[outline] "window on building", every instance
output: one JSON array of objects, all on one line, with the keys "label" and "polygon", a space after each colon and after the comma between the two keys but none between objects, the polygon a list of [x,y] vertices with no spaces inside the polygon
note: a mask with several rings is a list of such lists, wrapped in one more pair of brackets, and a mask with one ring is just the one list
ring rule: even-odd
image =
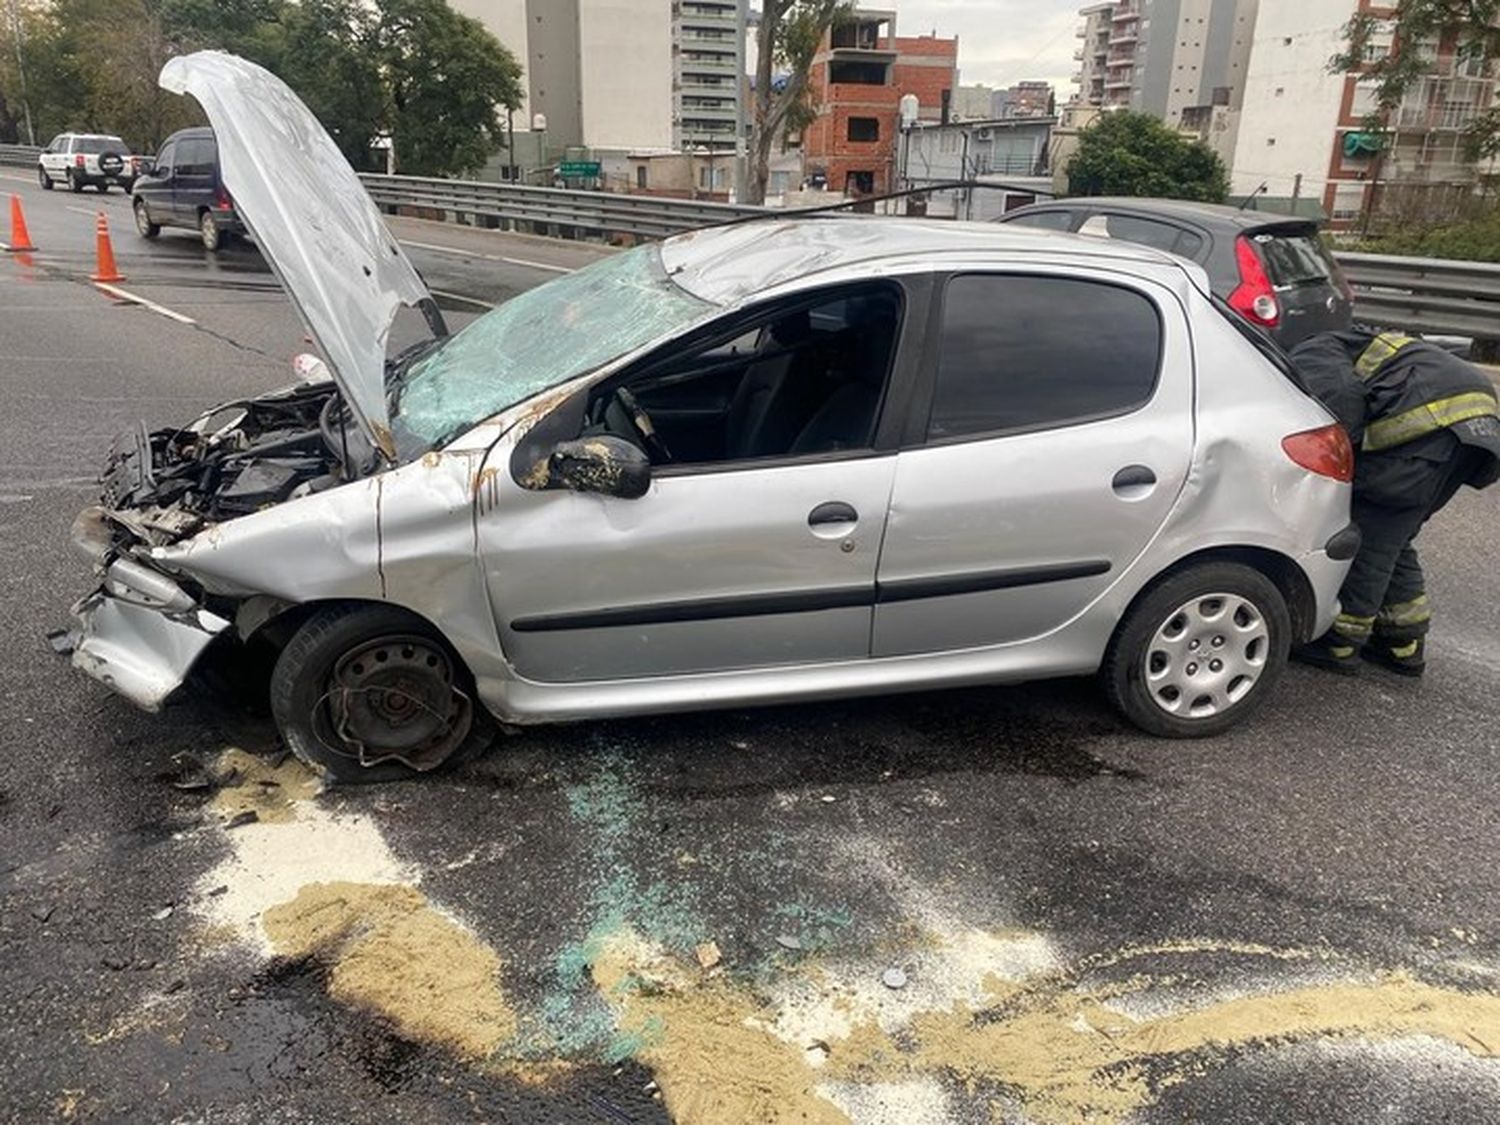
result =
[{"label": "window on building", "polygon": [[889,65],[882,62],[852,61],[836,61],[829,64],[829,82],[835,84],[878,85],[886,85],[888,81]]},{"label": "window on building", "polygon": [[[1161,353],[1161,321],[1152,303],[1139,293],[1107,284],[1063,278],[972,274],[956,277],[946,285],[937,380],[928,430],[930,440],[1059,426],[1127,412],[1143,405],[1154,392]],[[1098,332],[1098,324],[1110,324],[1109,333]]]},{"label": "window on building", "polygon": [[879,122],[877,118],[869,117],[849,117],[847,124],[847,139],[851,142],[875,142],[879,140]]},{"label": "window on building", "polygon": [[636,180],[638,188],[646,188],[648,185],[648,168],[645,164],[637,165],[636,172]]},{"label": "window on building", "polygon": [[1272,137],[1268,137],[1266,143],[1268,147],[1274,147],[1276,144],[1276,138]]},{"label": "window on building", "polygon": [[1365,195],[1365,186],[1361,184],[1340,184],[1335,187],[1331,216],[1336,221],[1349,221],[1358,219],[1362,213]]},{"label": "window on building", "polygon": [[874,172],[866,170],[856,170],[846,173],[845,194],[869,195],[874,193]]}]

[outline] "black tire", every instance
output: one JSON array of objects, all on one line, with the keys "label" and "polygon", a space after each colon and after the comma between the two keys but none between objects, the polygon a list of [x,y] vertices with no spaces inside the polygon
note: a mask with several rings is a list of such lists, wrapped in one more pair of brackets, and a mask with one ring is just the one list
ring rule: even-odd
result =
[{"label": "black tire", "polygon": [[39,183],[43,191],[50,191],[54,189],[55,184],[44,168],[38,166],[38,173]]},{"label": "black tire", "polygon": [[[373,783],[407,779],[459,765],[479,755],[493,740],[495,727],[475,694],[471,676],[451,646],[423,620],[394,606],[339,604],[316,612],[297,630],[278,657],[270,681],[270,709],[289,750],[332,782],[344,784]],[[359,745],[341,737],[339,668],[353,659],[353,670],[362,672],[362,661],[370,657],[372,678],[381,671],[373,658],[385,662],[387,649],[399,657],[386,674],[400,684],[422,690],[435,702],[443,684],[454,690],[443,704],[454,708],[444,729],[423,747],[404,748],[412,757],[421,753],[432,758],[422,770],[393,758],[362,765]],[[431,724],[420,711],[434,712],[431,706],[408,709],[416,693],[391,689],[391,678],[365,689],[382,701],[363,707],[357,722],[367,726],[385,721],[377,712],[394,696],[405,713],[390,730],[393,742],[409,732],[399,729],[399,723]],[[368,746],[371,756],[378,758],[393,747]],[[410,678],[403,678],[397,664],[403,652],[409,659],[400,665]],[[432,655],[446,659],[446,667],[431,660]]]},{"label": "black tire", "polygon": [[154,239],[160,234],[161,226],[150,219],[148,207],[144,199],[136,199],[133,204],[133,213],[137,231],[143,238]]},{"label": "black tire", "polygon": [[[1217,735],[1249,717],[1273,691],[1287,663],[1291,642],[1291,620],[1283,594],[1267,576],[1249,566],[1228,562],[1209,562],[1189,567],[1163,580],[1136,601],[1116,630],[1099,675],[1111,704],[1130,722],[1153,735],[1172,738],[1199,738]],[[1215,618],[1213,601],[1223,599]]]},{"label": "black tire", "polygon": [[204,249],[210,252],[215,252],[223,245],[225,234],[211,211],[206,209],[200,212],[198,227],[201,241]]},{"label": "black tire", "polygon": [[70,191],[74,193],[81,193],[84,187],[83,181],[70,169],[65,174],[67,185]]}]

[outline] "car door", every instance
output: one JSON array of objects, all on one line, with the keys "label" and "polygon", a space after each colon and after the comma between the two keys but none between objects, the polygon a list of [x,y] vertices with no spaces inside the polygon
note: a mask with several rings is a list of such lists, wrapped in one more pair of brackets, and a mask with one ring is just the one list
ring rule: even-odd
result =
[{"label": "car door", "polygon": [[59,135],[51,140],[40,157],[41,165],[51,179],[58,180],[63,178],[67,158],[66,153],[68,139],[67,135]]},{"label": "car door", "polygon": [[[895,444],[906,413],[872,408],[870,435],[856,446],[821,452],[769,455],[659,468],[645,497],[631,500],[564,490],[529,491],[519,485],[505,444],[493,450],[487,471],[499,485],[491,502],[481,501],[477,519],[480,553],[505,654],[521,677],[546,682],[605,680],[863,659],[868,658],[877,562],[896,463]],[[912,334],[926,321],[913,304],[926,296],[906,287],[876,367],[875,401],[893,402],[897,387],[909,388],[920,343]],[[810,412],[802,433],[811,432],[828,412],[834,397]],[[748,326],[738,317],[719,343],[742,338]]]},{"label": "car door", "polygon": [[930,390],[914,418],[915,436],[899,456],[880,566],[872,652],[878,657],[1022,642],[1053,631],[1074,617],[1117,580],[1161,528],[1187,477],[1193,448],[1191,343],[1182,307],[1168,287],[1103,270],[1061,269],[1054,271],[960,273],[946,279],[926,381]]},{"label": "car door", "polygon": [[178,142],[169,138],[155,157],[151,171],[140,179],[134,190],[134,194],[145,201],[151,220],[159,224],[169,224],[175,222],[173,206],[172,186],[175,173],[174,168]]},{"label": "car door", "polygon": [[201,208],[211,206],[215,178],[216,154],[213,140],[203,136],[187,136],[178,141],[174,176],[172,186],[174,214],[178,223],[188,226],[197,226],[197,213]]}]

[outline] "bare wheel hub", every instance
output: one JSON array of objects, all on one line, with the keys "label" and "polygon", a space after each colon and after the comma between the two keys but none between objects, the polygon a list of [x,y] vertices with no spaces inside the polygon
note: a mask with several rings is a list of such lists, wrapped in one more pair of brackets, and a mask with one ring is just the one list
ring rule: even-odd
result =
[{"label": "bare wheel hub", "polygon": [[455,684],[453,664],[445,651],[429,639],[416,636],[390,636],[376,639],[352,649],[336,663],[325,696],[334,744],[330,747],[371,766],[393,758],[419,770],[431,769],[446,759],[463,742],[472,722],[472,702]]},{"label": "bare wheel hub", "polygon": [[1270,650],[1270,632],[1263,614],[1254,603],[1239,595],[1217,593],[1198,596],[1178,608],[1158,628],[1146,650],[1142,675],[1151,699],[1162,711],[1179,718],[1203,719],[1222,714],[1244,699],[1253,689],[1264,671]]}]

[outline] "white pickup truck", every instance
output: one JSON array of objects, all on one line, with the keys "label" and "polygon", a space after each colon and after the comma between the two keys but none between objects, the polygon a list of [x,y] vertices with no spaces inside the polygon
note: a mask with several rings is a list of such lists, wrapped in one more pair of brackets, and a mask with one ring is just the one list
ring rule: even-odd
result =
[{"label": "white pickup truck", "polygon": [[72,191],[79,192],[87,185],[92,185],[101,193],[107,192],[110,186],[117,185],[129,194],[141,167],[141,157],[131,155],[128,147],[120,137],[111,135],[64,133],[54,138],[40,154],[38,168],[38,179],[43,189],[50,190],[59,182],[65,183]]}]

